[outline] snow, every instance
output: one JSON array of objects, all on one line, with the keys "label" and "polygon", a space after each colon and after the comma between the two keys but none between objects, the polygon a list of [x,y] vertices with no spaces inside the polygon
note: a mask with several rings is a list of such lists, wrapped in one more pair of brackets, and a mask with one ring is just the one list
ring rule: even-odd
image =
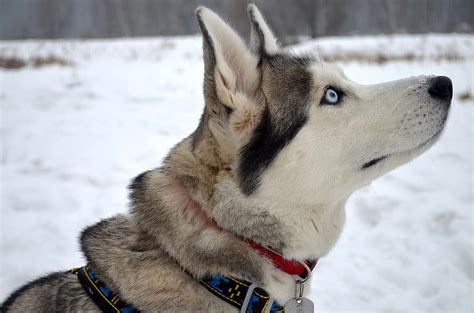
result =
[{"label": "snow", "polygon": [[[4,299],[13,289],[34,278],[51,271],[63,270],[84,264],[77,241],[81,229],[102,219],[127,210],[127,186],[132,178],[143,171],[159,166],[162,159],[172,146],[195,129],[203,108],[201,42],[198,37],[187,37],[84,41],[0,41],[0,56],[32,57],[54,55],[73,62],[72,66],[53,65],[37,68],[30,66],[16,70],[0,70],[1,136],[1,183],[0,299]],[[313,50],[323,56],[364,53],[370,59],[381,53],[398,60],[377,63],[360,60],[344,60],[342,65],[348,77],[360,83],[374,83],[420,74],[447,75],[453,79],[455,95],[446,131],[438,144],[421,157],[381,178],[351,197],[347,207],[347,222],[341,238],[329,255],[320,261],[314,274],[311,295],[317,312],[368,311],[409,312],[473,312],[474,306],[473,135],[474,99],[460,100],[458,95],[469,91],[473,95],[473,35],[432,35],[414,36],[328,38],[301,44],[294,50]]]}]

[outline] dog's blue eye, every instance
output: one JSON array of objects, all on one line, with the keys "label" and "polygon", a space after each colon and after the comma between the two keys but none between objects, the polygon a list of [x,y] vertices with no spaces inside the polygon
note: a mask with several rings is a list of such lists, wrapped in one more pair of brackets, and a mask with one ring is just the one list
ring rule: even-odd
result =
[{"label": "dog's blue eye", "polygon": [[324,100],[325,104],[337,104],[339,101],[339,96],[338,94],[334,89],[328,88],[325,93],[325,95]]}]

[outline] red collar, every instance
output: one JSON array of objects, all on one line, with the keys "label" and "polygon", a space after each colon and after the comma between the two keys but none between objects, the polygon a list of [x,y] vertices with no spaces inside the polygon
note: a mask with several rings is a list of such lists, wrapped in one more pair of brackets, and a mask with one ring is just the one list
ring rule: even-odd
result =
[{"label": "red collar", "polygon": [[[291,275],[298,275],[301,277],[305,277],[309,274],[306,265],[311,270],[313,270],[318,260],[308,260],[303,263],[293,260],[286,259],[281,255],[249,239],[237,236],[249,244],[252,248],[256,250],[261,254],[269,258],[273,262],[274,266],[287,273]],[[207,226],[213,227],[222,231],[226,231],[219,226],[213,219],[208,217],[207,215],[201,207],[197,205],[193,205],[188,207],[190,207],[196,216],[200,217],[204,222]]]},{"label": "red collar", "polygon": [[306,266],[311,270],[313,270],[318,260],[308,260],[303,263],[293,260],[286,259],[281,255],[255,242],[251,240],[245,240],[252,248],[256,250],[263,255],[271,259],[273,264],[278,268],[288,274],[293,275],[298,275],[301,277],[307,277],[309,273]]}]

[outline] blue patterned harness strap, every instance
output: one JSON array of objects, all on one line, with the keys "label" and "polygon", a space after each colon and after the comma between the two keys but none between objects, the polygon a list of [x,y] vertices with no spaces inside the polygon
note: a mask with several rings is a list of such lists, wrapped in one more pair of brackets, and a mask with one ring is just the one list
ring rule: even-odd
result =
[{"label": "blue patterned harness strap", "polygon": [[250,313],[284,312],[283,308],[272,298],[269,295],[266,291],[246,281],[231,277],[226,276],[219,274],[201,280],[200,283],[219,298],[240,309],[241,312]]},{"label": "blue patterned harness strap", "polygon": [[[202,285],[219,298],[240,309],[240,312],[251,313],[284,313],[283,308],[272,298],[269,295],[266,291],[259,287],[246,281],[231,277],[225,276],[217,273],[216,275],[200,280],[200,284]],[[72,269],[68,272],[77,275],[79,281],[84,290],[93,301],[103,312],[110,313],[138,313],[139,311],[131,305],[120,299],[119,295],[111,291],[106,284],[98,279],[93,271],[86,266],[80,268]]]},{"label": "blue patterned harness strap", "polygon": [[139,311],[131,305],[121,300],[118,294],[114,293],[107,287],[105,283],[97,279],[93,271],[86,266],[79,268],[70,270],[69,272],[77,275],[79,281],[84,290],[93,301],[103,312],[110,313],[138,313]]}]

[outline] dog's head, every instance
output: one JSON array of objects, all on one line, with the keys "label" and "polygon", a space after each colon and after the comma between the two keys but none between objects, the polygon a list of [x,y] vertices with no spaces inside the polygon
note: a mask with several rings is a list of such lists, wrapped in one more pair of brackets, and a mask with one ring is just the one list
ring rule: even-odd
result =
[{"label": "dog's head", "polygon": [[209,9],[199,7],[197,14],[204,38],[205,82],[204,86],[206,105],[200,128],[207,128],[217,144],[221,160],[230,167],[244,194],[290,206],[335,203],[348,197],[352,192],[383,174],[409,161],[429,148],[438,138],[445,125],[452,96],[452,84],[448,77],[420,76],[374,85],[360,85],[350,81],[338,67],[325,63],[312,56],[296,56],[281,49],[272,32],[255,6],[250,5],[248,10],[252,28],[251,38],[249,47],[231,28]]}]

